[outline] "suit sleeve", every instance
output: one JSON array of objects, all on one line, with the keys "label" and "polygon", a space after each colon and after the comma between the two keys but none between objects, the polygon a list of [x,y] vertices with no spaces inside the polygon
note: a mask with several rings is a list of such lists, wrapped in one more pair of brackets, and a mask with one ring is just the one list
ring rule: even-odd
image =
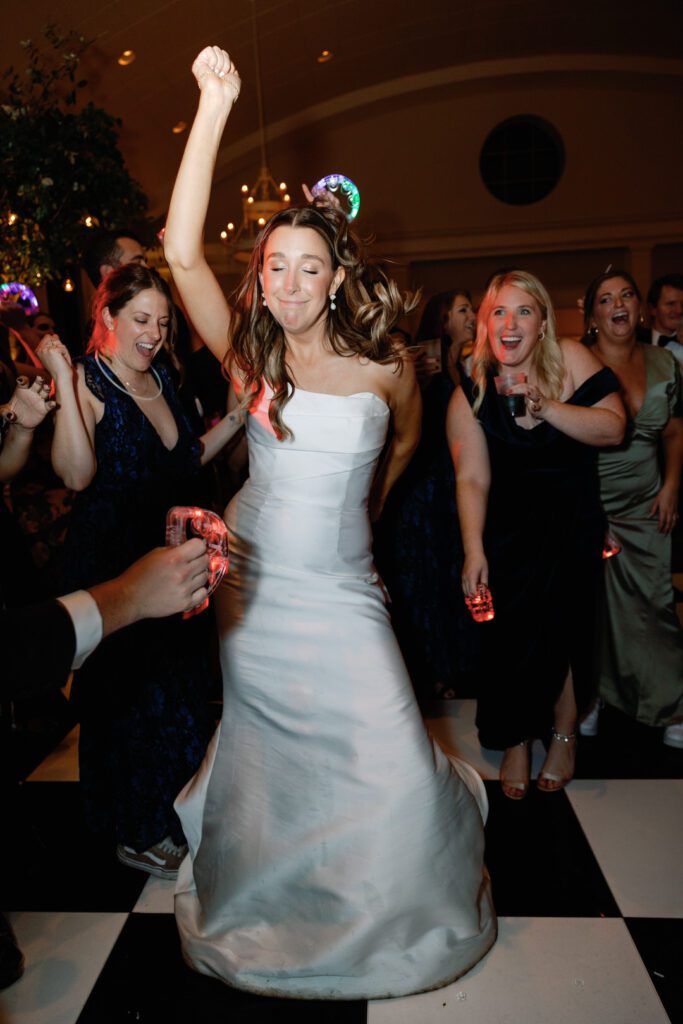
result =
[{"label": "suit sleeve", "polygon": [[76,634],[70,614],[62,604],[55,600],[28,607],[0,610],[0,700],[5,701],[36,696],[62,686],[66,683],[76,652]]}]

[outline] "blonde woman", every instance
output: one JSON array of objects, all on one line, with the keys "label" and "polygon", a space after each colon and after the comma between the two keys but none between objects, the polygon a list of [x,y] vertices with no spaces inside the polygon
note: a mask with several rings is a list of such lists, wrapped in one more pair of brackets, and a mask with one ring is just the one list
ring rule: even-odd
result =
[{"label": "blonde woman", "polygon": [[[477,721],[482,746],[505,751],[499,774],[505,796],[521,800],[529,786],[529,739],[548,738],[548,751],[537,788],[549,793],[563,788],[574,774],[576,712],[590,700],[595,597],[600,573],[604,522],[600,508],[596,460],[598,447],[618,444],[626,422],[615,376],[579,343],[557,340],[551,300],[541,282],[529,273],[516,270],[495,275],[479,310],[472,379],[463,378],[449,405],[447,431],[456,474],[456,494],[465,555],[462,576],[463,595],[473,596],[481,585],[491,587],[496,619],[482,627],[488,634],[481,666]],[[507,391],[524,399],[513,417],[506,397],[497,394],[495,376],[523,374]]]}]

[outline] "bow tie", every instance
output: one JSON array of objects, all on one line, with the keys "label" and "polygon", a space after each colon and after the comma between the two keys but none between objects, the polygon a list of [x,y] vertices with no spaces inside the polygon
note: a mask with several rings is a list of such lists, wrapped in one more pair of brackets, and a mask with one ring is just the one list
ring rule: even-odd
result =
[{"label": "bow tie", "polygon": [[657,343],[658,347],[664,347],[670,342],[675,342],[678,340],[676,335],[668,336],[660,335]]}]

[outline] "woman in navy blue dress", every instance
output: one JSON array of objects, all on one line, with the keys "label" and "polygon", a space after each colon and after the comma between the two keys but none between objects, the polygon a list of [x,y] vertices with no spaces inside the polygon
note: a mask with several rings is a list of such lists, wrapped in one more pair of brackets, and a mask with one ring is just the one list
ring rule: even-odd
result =
[{"label": "woman in navy blue dress", "polygon": [[[168,286],[156,272],[133,262],[110,273],[95,296],[95,326],[87,355],[72,366],[66,349],[55,335],[44,342],[43,359],[55,380],[58,403],[53,451],[54,469],[78,492],[66,545],[66,589],[84,588],[113,577],[148,550],[165,542],[165,516],[171,506],[206,504],[200,467],[213,456],[239,427],[239,416],[226,417],[200,440],[195,437],[174,391],[168,369],[156,359],[163,348],[172,358],[174,311]],[[140,622],[106,639],[77,673],[73,691],[80,717],[80,773],[88,820],[93,830],[116,837],[118,859],[129,865],[160,877],[173,877],[185,851],[183,832],[172,805],[177,794],[201,763],[208,737],[207,695],[210,679],[208,660],[208,615]]]}]

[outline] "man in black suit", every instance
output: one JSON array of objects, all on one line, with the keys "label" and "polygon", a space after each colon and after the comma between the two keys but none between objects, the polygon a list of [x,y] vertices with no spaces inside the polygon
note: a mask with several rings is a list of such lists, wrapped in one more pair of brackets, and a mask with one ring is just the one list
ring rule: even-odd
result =
[{"label": "man in black suit", "polygon": [[683,344],[678,340],[677,333],[683,321],[683,274],[669,274],[658,278],[652,282],[647,295],[647,305],[651,326],[639,328],[637,335],[639,341],[668,348],[679,363],[683,365]]},{"label": "man in black suit", "polygon": [[[158,549],[137,562],[116,579],[62,598],[26,607],[5,607],[3,593],[10,600],[8,588],[16,586],[17,581],[0,579],[0,701],[34,695],[64,683],[70,669],[79,667],[104,636],[142,618],[163,617],[199,604],[206,595],[205,585],[208,577],[208,558],[203,540],[194,539],[176,548]],[[15,391],[7,404],[0,406],[0,483],[9,480],[20,471],[28,458],[34,430],[55,405],[48,383],[38,376],[33,383],[19,376]],[[35,643],[35,636],[41,636],[41,645]]]},{"label": "man in black suit", "polygon": [[[0,702],[37,695],[63,685],[71,669],[79,668],[104,637],[143,618],[158,618],[184,611],[200,604],[207,595],[209,557],[203,540],[194,538],[176,547],[158,548],[150,552],[113,580],[56,599],[25,607],[7,608],[0,602]],[[7,404],[0,406],[0,482],[9,479],[22,468],[29,453],[33,432],[55,403],[50,399],[48,385],[39,377],[31,384],[24,378],[18,378],[16,389]],[[15,982],[23,972],[23,957],[8,921],[0,913],[0,990]]]},{"label": "man in black suit", "polygon": [[69,595],[27,607],[0,610],[0,701],[33,696],[64,684],[70,670],[79,667],[104,637],[143,618],[160,618],[195,607],[206,598],[209,560],[204,541],[194,537],[180,546],[154,549],[115,579]]}]

